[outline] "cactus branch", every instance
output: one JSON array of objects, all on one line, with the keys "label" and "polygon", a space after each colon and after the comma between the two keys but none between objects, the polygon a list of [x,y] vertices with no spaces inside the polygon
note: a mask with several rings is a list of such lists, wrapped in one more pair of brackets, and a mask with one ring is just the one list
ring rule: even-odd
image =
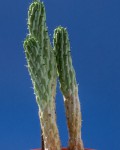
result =
[{"label": "cactus branch", "polygon": [[84,150],[82,141],[81,136],[81,115],[79,98],[78,93],[78,85],[77,85],[75,72],[73,67],[72,62],[70,51],[70,44],[67,31],[66,29],[62,27],[59,27],[54,30],[54,42],[53,40],[54,46],[54,50],[56,55],[57,67],[58,75],[59,77],[60,87],[64,97],[64,101],[66,112],[67,122],[69,133],[69,150]]},{"label": "cactus branch", "polygon": [[50,43],[50,39],[48,35],[48,30],[46,24],[46,17],[45,8],[43,3],[37,0],[36,0],[30,5],[28,13],[28,24],[29,34],[26,38],[24,42],[24,46],[26,58],[28,66],[29,73],[31,77],[35,94],[36,95],[36,99],[39,109],[39,114],[41,126],[42,129],[44,142],[45,150],[60,150],[61,148],[59,135],[58,130],[56,123],[55,104],[56,85],[57,73],[56,66],[56,62],[52,47]]}]

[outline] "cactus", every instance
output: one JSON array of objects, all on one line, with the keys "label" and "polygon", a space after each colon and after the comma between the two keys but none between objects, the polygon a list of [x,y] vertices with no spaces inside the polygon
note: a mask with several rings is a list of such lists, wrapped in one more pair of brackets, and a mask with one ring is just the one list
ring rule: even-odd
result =
[{"label": "cactus", "polygon": [[63,94],[66,111],[67,122],[69,133],[69,150],[84,150],[82,141],[81,136],[81,115],[79,99],[78,92],[78,85],[77,85],[75,72],[72,64],[72,60],[70,52],[70,44],[66,28],[60,26],[54,30],[53,43],[53,48],[51,45],[46,24],[46,16],[44,4],[38,0],[34,0],[31,4],[29,8],[28,15],[28,27],[29,33],[26,38],[23,45],[25,52],[27,62],[28,66],[28,70],[31,78],[34,90],[36,97],[36,101],[38,105],[39,111],[39,116],[43,135],[44,145],[45,150],[61,150],[61,144],[58,130],[56,122],[55,103],[56,88],[56,84],[57,76],[59,77],[60,87]]},{"label": "cactus", "polygon": [[57,75],[56,64],[55,55],[54,57],[53,49],[50,43],[50,39],[48,34],[48,30],[46,24],[46,19],[45,8],[43,3],[37,0],[33,1],[29,8],[28,15],[28,24],[29,34],[26,38],[23,45],[24,47],[27,62],[28,66],[29,74],[30,74],[34,90],[36,96],[36,100],[39,108],[39,114],[41,126],[43,134],[44,144],[45,150],[60,150],[61,148],[60,140],[58,130],[56,123],[55,104],[56,84]]},{"label": "cactus", "polygon": [[75,72],[72,63],[72,61],[70,53],[70,44],[68,34],[66,29],[60,26],[54,30],[53,42],[54,44],[54,50],[56,55],[57,69],[59,78],[60,86],[62,92],[64,97],[64,101],[66,112],[67,122],[69,133],[69,150],[84,150],[83,145],[83,143],[81,139],[81,115],[79,99],[78,92],[78,86],[76,80]]}]

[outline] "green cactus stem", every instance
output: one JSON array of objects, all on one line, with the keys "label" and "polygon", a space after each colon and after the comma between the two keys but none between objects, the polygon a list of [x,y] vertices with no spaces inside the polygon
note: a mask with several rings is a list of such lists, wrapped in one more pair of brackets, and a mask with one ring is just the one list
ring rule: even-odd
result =
[{"label": "green cactus stem", "polygon": [[46,24],[46,17],[45,8],[43,3],[37,0],[33,0],[35,1],[30,5],[28,13],[28,24],[29,34],[26,38],[23,45],[24,47],[29,72],[32,81],[37,103],[39,108],[39,114],[41,126],[43,134],[44,144],[45,150],[60,150],[61,148],[60,140],[58,130],[56,123],[55,104],[56,85],[57,73],[56,64],[56,60],[53,51],[53,49],[50,43],[50,39],[48,34],[48,30]]},{"label": "green cactus stem", "polygon": [[64,101],[66,112],[67,122],[69,133],[69,150],[84,150],[83,143],[81,137],[81,115],[79,98],[78,93],[78,85],[77,85],[75,72],[73,67],[72,62],[70,51],[70,44],[67,31],[66,28],[60,27],[59,27],[54,30],[54,42],[53,40],[54,46],[54,50],[56,55],[57,67],[58,75],[59,77],[60,87],[64,97]]}]

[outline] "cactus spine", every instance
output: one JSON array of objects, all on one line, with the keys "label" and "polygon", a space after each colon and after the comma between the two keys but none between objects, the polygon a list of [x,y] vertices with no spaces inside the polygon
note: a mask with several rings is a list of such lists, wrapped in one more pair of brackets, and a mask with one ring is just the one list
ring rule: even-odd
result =
[{"label": "cactus spine", "polygon": [[39,109],[39,114],[43,135],[45,150],[60,150],[61,148],[59,135],[58,130],[56,123],[55,104],[56,84],[57,75],[56,64],[55,56],[54,55],[52,46],[51,46],[47,28],[46,23],[46,19],[45,8],[43,3],[37,0],[33,0],[35,1],[30,5],[28,13],[28,24],[29,34],[26,38],[24,42],[24,46],[26,58],[28,66],[29,73],[31,77],[35,94],[36,95],[36,99]]},{"label": "cactus spine", "polygon": [[64,101],[66,112],[67,122],[69,133],[69,150],[84,150],[83,145],[81,138],[81,115],[79,99],[78,92],[78,86],[76,82],[76,78],[74,69],[72,63],[72,61],[70,53],[70,44],[67,31],[66,29],[62,27],[59,27],[54,30],[54,38],[53,42],[54,44],[54,50],[56,54],[57,68],[59,78],[60,86],[62,92],[64,97]]}]

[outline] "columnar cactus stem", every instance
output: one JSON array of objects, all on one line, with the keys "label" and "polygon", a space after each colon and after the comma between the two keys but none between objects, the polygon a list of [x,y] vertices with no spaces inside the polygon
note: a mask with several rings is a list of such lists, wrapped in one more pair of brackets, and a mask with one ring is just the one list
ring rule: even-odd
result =
[{"label": "columnar cactus stem", "polygon": [[84,149],[81,137],[81,115],[79,98],[78,93],[78,86],[76,82],[76,78],[74,69],[72,63],[72,61],[70,53],[70,45],[67,31],[66,29],[62,27],[58,27],[54,32],[54,42],[53,40],[54,46],[54,50],[56,55],[57,67],[60,85],[61,90],[64,96],[64,102],[65,104],[67,121],[69,133],[69,150],[84,150]]},{"label": "columnar cactus stem", "polygon": [[50,43],[50,41],[46,24],[46,16],[45,11],[44,4],[37,0],[36,0],[30,5],[28,13],[28,24],[29,34],[25,40],[24,42],[24,46],[29,73],[31,77],[35,94],[36,95],[36,99],[39,109],[39,114],[44,141],[45,150],[60,150],[61,148],[59,135],[58,130],[56,123],[55,104],[56,85],[57,73],[56,66],[56,62],[52,47]]}]

